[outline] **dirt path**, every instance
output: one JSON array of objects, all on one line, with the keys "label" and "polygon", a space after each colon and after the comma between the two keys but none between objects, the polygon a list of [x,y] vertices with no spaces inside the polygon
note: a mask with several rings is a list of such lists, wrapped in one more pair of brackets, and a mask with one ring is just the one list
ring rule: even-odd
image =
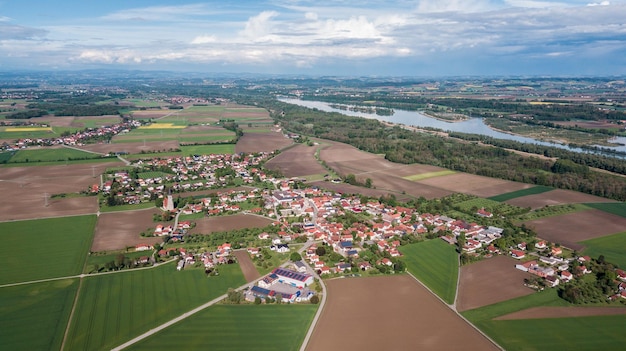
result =
[{"label": "dirt path", "polygon": [[241,269],[247,282],[251,282],[256,280],[261,277],[261,276],[254,265],[248,253],[244,248],[240,250],[234,250],[234,254],[238,261]]}]

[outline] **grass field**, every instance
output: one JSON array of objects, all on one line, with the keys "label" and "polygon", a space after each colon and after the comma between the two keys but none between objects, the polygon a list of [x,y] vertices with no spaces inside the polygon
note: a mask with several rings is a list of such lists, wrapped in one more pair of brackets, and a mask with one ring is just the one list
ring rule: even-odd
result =
[{"label": "grass field", "polygon": [[61,345],[67,323],[78,286],[78,279],[67,279],[57,281],[9,287],[0,288],[0,335],[0,344],[4,350],[59,350]]},{"label": "grass field", "polygon": [[558,318],[523,320],[493,320],[493,318],[532,307],[543,306],[568,306],[567,302],[559,298],[555,289],[550,289],[542,292],[495,304],[461,313],[469,320],[498,343],[506,350],[549,350],[553,349],[574,350],[599,350],[620,349],[626,342],[626,335],[623,331],[623,327],[626,323],[626,315],[565,318]]},{"label": "grass field", "polygon": [[154,178],[167,176],[168,174],[163,172],[157,171],[150,171],[148,172],[141,172],[137,174],[140,179]]},{"label": "grass field", "polygon": [[618,202],[616,203],[586,203],[585,205],[589,207],[613,214],[626,218],[626,202]]},{"label": "grass field", "polygon": [[405,179],[412,181],[418,181],[430,178],[432,178],[447,175],[454,174],[457,172],[450,170],[443,170],[441,171],[424,173],[402,177]]},{"label": "grass field", "polygon": [[497,215],[503,215],[518,214],[525,211],[524,209],[514,206],[483,198],[477,198],[468,200],[455,204],[461,211],[468,213],[473,213],[472,209],[479,209],[483,208]]},{"label": "grass field", "polygon": [[213,306],[129,348],[131,350],[169,350],[173,349],[240,350],[298,350],[302,342],[318,306],[307,304],[305,305],[219,305]]},{"label": "grass field", "polygon": [[235,144],[216,144],[214,145],[202,145],[182,146],[180,147],[183,155],[198,155],[221,154],[234,154]]},{"label": "grass field", "polygon": [[626,268],[626,232],[611,235],[588,240],[581,242],[585,247],[583,253],[592,257],[597,259],[600,255],[604,255],[606,261],[619,265],[622,269]]},{"label": "grass field", "polygon": [[439,239],[435,239],[429,241],[403,246],[399,249],[404,255],[403,259],[406,263],[409,271],[436,294],[449,304],[453,303],[457,286],[458,268],[458,255],[454,247]]},{"label": "grass field", "polygon": [[21,150],[17,151],[13,157],[8,162],[13,163],[41,162],[75,160],[80,159],[98,159],[102,157],[100,155],[68,148],[40,148],[42,149]]},{"label": "grass field", "polygon": [[116,274],[86,277],[83,284],[72,322],[67,345],[67,350],[99,350],[112,348],[207,301],[226,293],[227,289],[245,284],[245,280],[238,265],[219,266],[220,276],[207,278],[202,269],[191,269],[178,272],[173,262],[154,269],[130,271]]},{"label": "grass field", "polygon": [[510,192],[487,198],[490,200],[501,202],[524,196],[539,194],[553,190],[555,188],[544,186],[533,186],[533,187],[516,191]]},{"label": "grass field", "polygon": [[0,284],[19,282],[74,275],[81,273],[83,265],[91,244],[96,222],[96,215],[94,215],[0,223],[0,234],[6,250],[0,261]]},{"label": "grass field", "polygon": [[547,206],[528,213],[521,215],[516,219],[520,221],[525,221],[556,216],[588,210],[590,209],[587,205],[579,204],[564,204],[562,205]]}]

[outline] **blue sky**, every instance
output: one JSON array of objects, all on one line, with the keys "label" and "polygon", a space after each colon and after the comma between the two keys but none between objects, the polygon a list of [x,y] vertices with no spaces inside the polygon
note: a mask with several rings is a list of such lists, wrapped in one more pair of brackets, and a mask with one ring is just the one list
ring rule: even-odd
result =
[{"label": "blue sky", "polygon": [[148,1],[0,0],[0,71],[18,70],[68,70],[97,68],[210,72],[330,75],[399,76],[529,75],[626,75],[626,0],[551,1],[545,0],[424,0],[413,1],[327,0],[310,1],[288,0],[260,1]]}]

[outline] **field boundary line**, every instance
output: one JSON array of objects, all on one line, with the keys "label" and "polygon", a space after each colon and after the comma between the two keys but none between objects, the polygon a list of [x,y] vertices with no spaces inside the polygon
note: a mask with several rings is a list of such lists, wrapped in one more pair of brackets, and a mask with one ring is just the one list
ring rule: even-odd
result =
[{"label": "field boundary line", "polygon": [[[459,313],[454,305],[447,304],[443,299],[436,294],[428,287],[424,284],[416,277],[411,273],[407,272],[413,279],[426,289],[433,295],[443,304],[449,308],[458,316],[479,333],[500,350],[504,351],[506,350],[502,347],[486,334],[467,319]],[[458,292],[458,285],[457,290]]]},{"label": "field boundary line", "polygon": [[79,297],[81,289],[83,283],[83,279],[81,276],[79,279],[79,285],[75,296],[70,314],[65,330],[62,342],[60,349],[60,351],[64,350],[65,346],[72,322]]}]

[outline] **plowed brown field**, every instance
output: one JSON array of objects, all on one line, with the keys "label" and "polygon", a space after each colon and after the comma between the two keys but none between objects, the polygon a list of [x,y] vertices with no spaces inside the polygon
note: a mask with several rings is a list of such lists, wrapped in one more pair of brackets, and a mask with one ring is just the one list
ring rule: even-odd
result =
[{"label": "plowed brown field", "polygon": [[525,196],[509,200],[505,202],[515,206],[518,206],[523,208],[528,207],[535,209],[547,206],[574,203],[591,203],[614,202],[616,201],[591,195],[568,190],[557,189],[550,191],[533,195]]},{"label": "plowed brown field", "polygon": [[484,306],[522,296],[532,294],[534,291],[524,286],[523,281],[529,274],[515,268],[515,265],[518,261],[506,256],[498,256],[484,260],[461,267],[461,276],[459,284],[459,289],[456,303],[458,311],[464,311]]},{"label": "plowed brown field", "polygon": [[162,212],[158,209],[152,207],[151,209],[122,212],[103,213],[98,218],[94,240],[91,249],[92,252],[115,250],[123,249],[129,246],[134,246],[138,244],[150,244],[159,243],[164,240],[159,237],[141,237],[140,233],[150,228],[154,228],[159,223],[153,222],[153,214]]},{"label": "plowed brown field", "polygon": [[337,279],[326,281],[328,295],[326,304],[306,349],[311,350],[434,350],[499,350],[494,345],[416,281],[407,274],[397,276],[382,276],[367,278],[357,278]]},{"label": "plowed brown field", "polygon": [[235,153],[251,153],[264,151],[265,152],[270,152],[282,149],[294,143],[291,139],[287,138],[280,132],[258,133],[244,133],[244,136],[240,137],[235,147]]},{"label": "plowed brown field", "polygon": [[225,231],[232,230],[257,227],[259,228],[264,227],[272,223],[272,220],[258,216],[253,215],[237,214],[238,215],[226,216],[222,216],[210,217],[196,220],[196,227],[190,230],[190,234],[209,234],[213,232]]}]

